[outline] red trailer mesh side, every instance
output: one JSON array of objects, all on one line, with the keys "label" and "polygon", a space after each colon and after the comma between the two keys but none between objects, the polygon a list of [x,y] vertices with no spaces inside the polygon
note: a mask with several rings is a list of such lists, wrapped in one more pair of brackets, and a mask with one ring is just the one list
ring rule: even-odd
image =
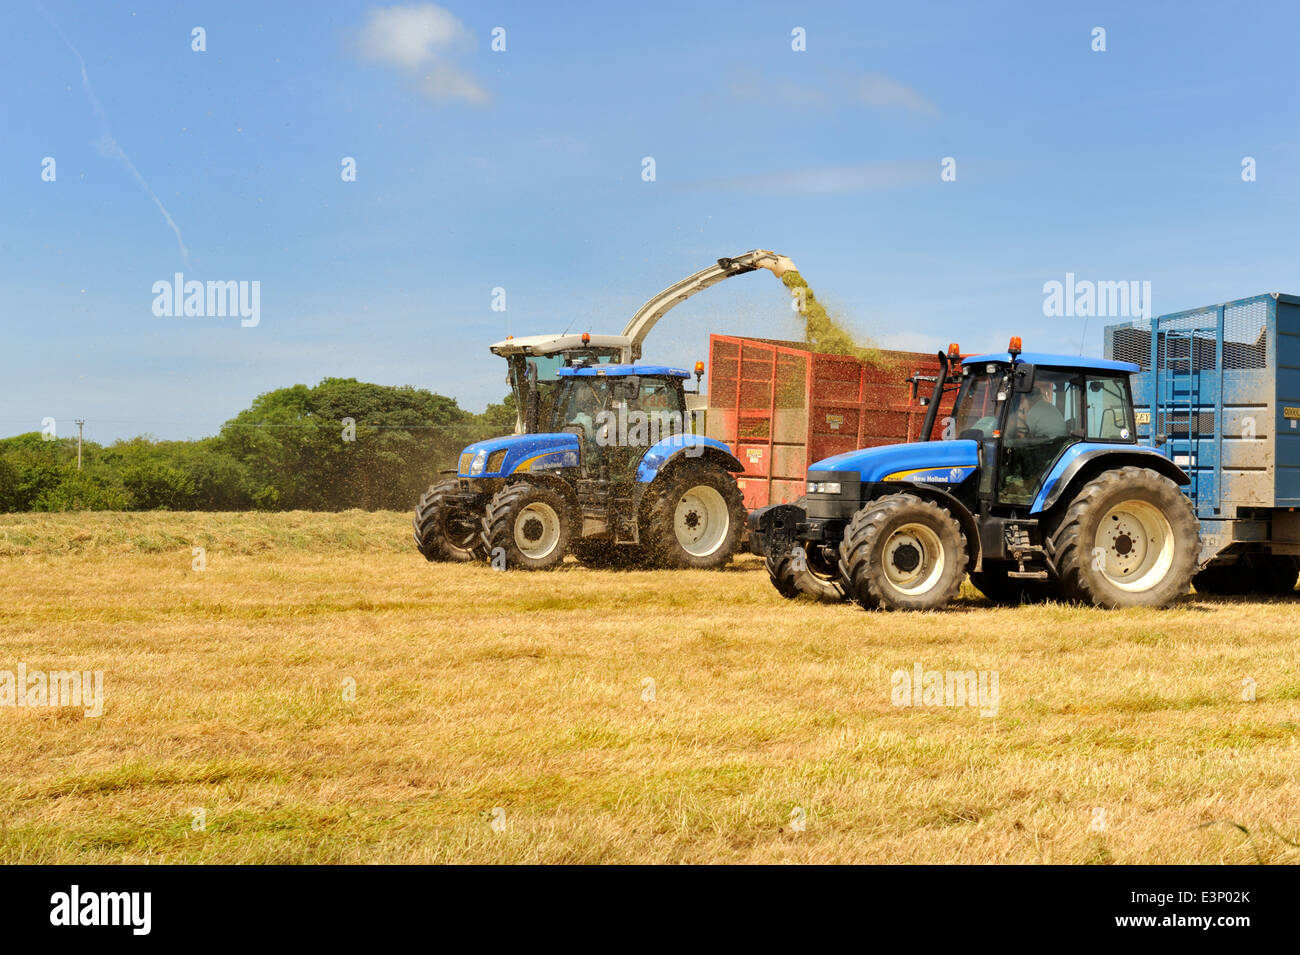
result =
[{"label": "red trailer mesh side", "polygon": [[[727,443],[747,469],[739,478],[748,509],[792,501],[803,494],[808,465],[831,455],[861,448],[917,440],[926,410],[911,400],[911,388],[906,379],[913,374],[936,376],[939,366],[936,356],[910,352],[882,351],[873,362],[846,356],[817,354],[792,342],[714,335],[710,339],[707,434]],[[944,416],[951,412],[951,394],[941,406],[933,437],[941,437]]]}]

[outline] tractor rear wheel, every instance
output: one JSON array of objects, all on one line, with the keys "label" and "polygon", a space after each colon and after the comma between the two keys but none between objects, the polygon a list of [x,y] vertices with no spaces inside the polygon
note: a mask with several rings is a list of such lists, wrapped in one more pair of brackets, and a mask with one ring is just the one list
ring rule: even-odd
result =
[{"label": "tractor rear wheel", "polygon": [[957,521],[940,505],[912,494],[897,493],[871,501],[854,515],[841,542],[840,566],[847,594],[867,609],[904,610],[933,610],[945,606],[956,594],[964,577],[968,557],[963,533]]},{"label": "tractor rear wheel", "polygon": [[1127,466],[1103,473],[1085,484],[1066,509],[1050,539],[1057,570],[1066,596],[1106,608],[1140,607],[1164,607],[1187,592],[1199,553],[1199,524],[1190,501],[1169,478],[1143,467]]},{"label": "tractor rear wheel", "polygon": [[503,553],[506,570],[551,570],[561,563],[569,546],[570,526],[568,502],[560,492],[544,485],[521,482],[508,485],[493,496],[483,519],[483,533],[490,558]]},{"label": "tractor rear wheel", "polygon": [[674,568],[716,569],[727,565],[737,548],[746,517],[742,494],[734,477],[719,466],[703,462],[690,462],[677,467],[667,475],[663,483],[650,489],[651,501],[644,512],[642,536],[652,559],[659,565]]},{"label": "tractor rear wheel", "polygon": [[458,480],[450,479],[433,484],[423,495],[413,517],[414,538],[419,551],[429,561],[467,562],[481,560],[486,553],[481,534],[480,511],[449,504],[447,496],[458,491]]}]

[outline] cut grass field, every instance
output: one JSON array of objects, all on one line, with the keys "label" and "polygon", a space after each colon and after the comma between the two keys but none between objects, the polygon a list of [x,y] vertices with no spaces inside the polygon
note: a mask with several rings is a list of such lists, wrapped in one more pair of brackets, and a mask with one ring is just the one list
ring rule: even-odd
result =
[{"label": "cut grass field", "polygon": [[[0,862],[584,862],[1275,863],[1300,861],[1300,602],[1189,599],[1167,611],[1106,612],[1062,605],[994,609],[967,587],[951,612],[890,615],[781,600],[752,556],[725,572],[596,572],[571,563],[553,574],[495,573],[485,566],[429,565],[413,550],[406,514],[337,513],[0,515],[0,670],[103,670],[103,716],[86,718],[81,708],[0,707]],[[998,713],[983,717],[977,707],[893,706],[891,673],[924,669],[998,672]],[[206,548],[206,570],[194,571],[192,547]],[[1255,700],[1243,700],[1244,679],[1255,680]]]}]

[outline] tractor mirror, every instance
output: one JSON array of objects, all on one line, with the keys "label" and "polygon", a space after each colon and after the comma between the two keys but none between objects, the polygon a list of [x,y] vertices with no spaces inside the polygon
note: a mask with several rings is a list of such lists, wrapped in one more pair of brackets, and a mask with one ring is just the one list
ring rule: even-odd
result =
[{"label": "tractor mirror", "polygon": [[615,399],[628,401],[635,400],[639,397],[640,387],[640,380],[638,376],[630,376],[623,378],[617,379],[612,382],[612,394]]},{"label": "tractor mirror", "polygon": [[1020,363],[1015,366],[1013,374],[1013,392],[1018,393],[1028,393],[1033,389],[1035,374],[1035,366],[1030,363]]}]

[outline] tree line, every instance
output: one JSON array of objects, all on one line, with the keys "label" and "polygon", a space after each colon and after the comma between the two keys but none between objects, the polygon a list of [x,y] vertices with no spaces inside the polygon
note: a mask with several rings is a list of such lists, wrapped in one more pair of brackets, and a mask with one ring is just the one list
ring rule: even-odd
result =
[{"label": "tree line", "polygon": [[473,441],[514,431],[515,410],[512,396],[478,414],[460,408],[455,399],[408,386],[394,387],[331,377],[312,387],[297,385],[265,393],[222,427],[217,435],[196,440],[164,441],[142,436],[105,445],[84,441],[81,470],[77,468],[77,439],[33,432],[0,439],[0,512],[86,510],[276,510],[405,509],[412,506],[440,469],[454,467],[458,451]]}]

